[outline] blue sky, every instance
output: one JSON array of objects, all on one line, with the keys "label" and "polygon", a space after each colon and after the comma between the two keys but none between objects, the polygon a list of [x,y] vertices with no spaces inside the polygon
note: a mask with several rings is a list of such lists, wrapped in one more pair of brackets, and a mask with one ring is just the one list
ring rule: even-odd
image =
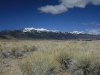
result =
[{"label": "blue sky", "polygon": [[69,31],[67,32],[78,31],[84,31],[84,32],[100,34],[100,4],[100,0],[0,0],[0,30],[11,29],[19,29],[29,27],[40,28],[44,28],[50,30]]}]

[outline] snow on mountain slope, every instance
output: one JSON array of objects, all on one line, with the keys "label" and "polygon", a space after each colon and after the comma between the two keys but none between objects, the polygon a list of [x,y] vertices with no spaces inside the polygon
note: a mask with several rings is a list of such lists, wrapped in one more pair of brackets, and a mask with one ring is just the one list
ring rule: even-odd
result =
[{"label": "snow on mountain slope", "polygon": [[36,28],[30,27],[32,28],[25,28],[24,27],[23,32],[31,32],[32,30],[43,31],[49,31],[49,30],[42,28]]},{"label": "snow on mountain slope", "polygon": [[82,31],[74,31],[69,33],[76,34],[84,34],[86,32]]},{"label": "snow on mountain slope", "polygon": [[[41,31],[50,32],[54,32],[59,33],[61,31],[55,30],[50,30],[43,28],[35,28],[31,27],[29,28],[23,28],[22,31],[25,32],[31,32],[32,30],[36,30],[37,32]],[[86,32],[82,31],[72,31],[74,32],[70,32],[68,33],[75,34],[84,34]]]},{"label": "snow on mountain slope", "polygon": [[31,32],[33,30],[40,31],[53,32],[60,32],[57,30],[48,30],[44,28],[36,28],[30,27],[32,28],[25,28],[21,30],[24,32]]}]

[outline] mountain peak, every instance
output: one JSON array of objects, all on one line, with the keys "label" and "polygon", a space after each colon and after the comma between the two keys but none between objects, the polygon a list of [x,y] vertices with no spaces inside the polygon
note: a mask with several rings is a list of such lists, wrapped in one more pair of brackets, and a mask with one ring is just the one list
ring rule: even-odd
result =
[{"label": "mountain peak", "polygon": [[84,34],[86,32],[82,31],[74,31],[69,33],[76,34]]},{"label": "mountain peak", "polygon": [[26,28],[20,29],[24,32],[31,32],[33,30],[39,31],[52,32],[60,32],[57,30],[50,30],[43,28],[36,28],[30,27],[32,28]]}]

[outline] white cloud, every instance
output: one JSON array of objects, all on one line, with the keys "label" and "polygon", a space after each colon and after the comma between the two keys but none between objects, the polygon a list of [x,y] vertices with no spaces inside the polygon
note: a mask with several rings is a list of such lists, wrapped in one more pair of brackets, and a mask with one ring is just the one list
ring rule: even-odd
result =
[{"label": "white cloud", "polygon": [[62,5],[58,5],[52,6],[48,5],[40,8],[37,9],[40,10],[42,12],[54,14],[59,14],[63,12],[66,12],[67,11],[66,7],[65,7]]},{"label": "white cloud", "polygon": [[80,8],[85,8],[86,5],[91,4],[96,5],[100,5],[100,0],[59,0],[60,4],[58,5],[51,5],[43,6],[37,9],[40,10],[40,11],[45,13],[58,14],[63,13],[68,11],[69,8],[79,7]]},{"label": "white cloud", "polygon": [[87,29],[89,35],[90,34],[100,35],[100,29]]}]

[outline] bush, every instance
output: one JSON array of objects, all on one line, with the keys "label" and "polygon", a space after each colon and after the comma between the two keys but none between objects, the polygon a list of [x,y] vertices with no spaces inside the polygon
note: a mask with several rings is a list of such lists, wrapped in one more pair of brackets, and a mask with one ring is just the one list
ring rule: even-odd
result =
[{"label": "bush", "polygon": [[80,51],[78,56],[77,54],[77,64],[76,62],[78,69],[82,69],[84,74],[84,75],[88,75],[90,72],[90,68],[89,68],[92,61],[91,54],[91,53],[87,51],[88,52]]},{"label": "bush", "polygon": [[37,49],[37,47],[33,45],[33,46],[30,47],[30,51],[36,51]]},{"label": "bush", "polygon": [[28,57],[19,62],[19,66],[23,73],[27,75],[45,75],[49,73],[49,71],[51,71],[52,69],[52,71],[59,66],[58,62],[54,60],[54,58],[53,57],[41,52],[36,52],[34,53],[32,54],[34,55],[31,55]]},{"label": "bush", "polygon": [[77,66],[80,68],[88,68],[89,67],[92,60],[91,55],[91,53],[82,51],[81,50],[78,56],[77,54]]},{"label": "bush", "polygon": [[73,54],[71,53],[74,53],[68,50],[61,50],[63,51],[59,51],[58,54],[57,56],[56,54],[56,60],[61,64],[63,68],[68,68],[68,64],[69,65],[71,60],[73,56]]},{"label": "bush", "polygon": [[21,48],[15,47],[13,48],[12,49],[11,54],[17,58],[18,57],[20,57],[24,55],[24,52],[21,51]]},{"label": "bush", "polygon": [[6,58],[10,56],[10,52],[6,50],[3,50],[2,55],[3,58]]},{"label": "bush", "polygon": [[20,68],[24,75],[31,75],[32,69],[32,64],[31,60],[28,59],[30,58],[24,58],[26,59],[22,59],[21,62],[20,60],[18,64]]},{"label": "bush", "polygon": [[34,46],[30,46],[24,45],[24,52],[36,51],[37,49],[37,47],[33,45]]},{"label": "bush", "polygon": [[96,72],[94,73],[98,72],[99,74],[100,68],[100,58],[99,54],[100,54],[99,52],[95,54],[95,51],[93,55],[91,58],[92,58],[92,62],[90,63],[90,67],[89,67],[91,71],[92,72]]}]

